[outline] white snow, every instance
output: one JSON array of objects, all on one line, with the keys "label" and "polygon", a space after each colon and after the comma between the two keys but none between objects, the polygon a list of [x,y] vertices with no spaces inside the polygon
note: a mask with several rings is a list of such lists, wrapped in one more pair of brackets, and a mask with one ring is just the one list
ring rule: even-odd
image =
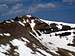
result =
[{"label": "white snow", "polygon": [[29,42],[31,42],[25,38],[21,37],[24,41]]},{"label": "white snow", "polygon": [[[18,48],[17,52],[19,52],[20,56],[32,56],[31,52],[33,51],[24,45],[26,44],[21,41],[16,39],[14,39],[11,43],[15,46],[19,47]],[[18,43],[18,44],[17,45],[17,43]]]},{"label": "white snow", "polygon": [[5,36],[11,36],[11,34],[9,33],[4,33]]},{"label": "white snow", "polygon": [[43,50],[39,49],[36,50],[38,50],[45,54],[47,56],[53,56],[47,53]]},{"label": "white snow", "polygon": [[2,35],[4,34],[0,33],[1,36],[4,36]]},{"label": "white snow", "polygon": [[67,53],[71,56],[75,56],[70,53]]},{"label": "white snow", "polygon": [[26,23],[25,19],[23,19],[23,23]]},{"label": "white snow", "polygon": [[11,23],[11,21],[6,21],[6,23]]},{"label": "white snow", "polygon": [[1,45],[1,47],[5,50],[9,50],[10,49],[10,45],[8,44],[7,43],[5,47],[5,45]]},{"label": "white snow", "polygon": [[25,24],[23,22],[19,21],[18,22],[23,26],[25,26]]},{"label": "white snow", "polygon": [[10,50],[10,45],[8,44],[4,45],[1,45],[0,50],[0,56],[7,56],[1,52],[7,52],[7,50]]},{"label": "white snow", "polygon": [[[25,47],[25,43],[19,40],[15,39],[12,41],[11,42],[13,45],[18,47],[18,50],[14,50],[17,51],[20,55],[21,56],[38,56],[39,54],[40,53],[32,54],[33,51],[29,48],[26,46]],[[40,56],[42,56],[41,54]]]},{"label": "white snow", "polygon": [[[40,42],[51,49],[56,51],[57,49],[57,47],[62,48],[75,52],[75,47],[70,46],[66,45],[69,43],[72,44],[73,42],[72,43],[73,39],[73,35],[74,37],[73,30],[70,31],[71,30],[68,30],[72,33],[72,34],[68,36],[63,36],[61,39],[60,36],[55,36],[56,31],[55,33],[51,33],[52,36],[50,38],[50,34],[43,34],[39,37],[43,40]],[[53,44],[49,45],[49,42]],[[66,39],[67,37],[68,39],[69,40]],[[60,33],[62,33],[61,31]]]},{"label": "white snow", "polygon": [[61,25],[57,25],[58,28],[61,29],[62,29],[62,26]]},{"label": "white snow", "polygon": [[28,18],[26,21],[29,22]]},{"label": "white snow", "polygon": [[11,18],[11,22],[14,22],[13,18],[12,20]]},{"label": "white snow", "polygon": [[30,15],[25,15],[28,17],[33,17]]},{"label": "white snow", "polygon": [[35,26],[34,20],[31,20],[30,27],[31,25],[32,30],[34,30],[34,26]]},{"label": "white snow", "polygon": [[61,24],[66,25],[73,27],[75,27],[75,24],[70,23],[66,23],[62,22],[51,21],[40,19],[41,20],[46,23],[50,25],[51,23],[55,23],[59,25]]},{"label": "white snow", "polygon": [[11,34],[9,33],[0,33],[1,36],[5,36],[3,35],[7,36],[11,36]]},{"label": "white snow", "polygon": [[6,56],[6,55],[0,52],[0,56]]}]

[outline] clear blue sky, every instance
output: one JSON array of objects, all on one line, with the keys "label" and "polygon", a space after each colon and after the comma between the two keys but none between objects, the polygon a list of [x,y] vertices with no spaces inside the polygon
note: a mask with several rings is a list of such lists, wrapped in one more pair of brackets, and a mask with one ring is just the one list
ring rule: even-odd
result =
[{"label": "clear blue sky", "polygon": [[60,21],[72,23],[75,23],[75,0],[0,0],[0,20],[2,20],[10,18],[17,16],[25,15],[29,13],[30,13],[34,16],[38,16],[45,19],[49,20]]}]

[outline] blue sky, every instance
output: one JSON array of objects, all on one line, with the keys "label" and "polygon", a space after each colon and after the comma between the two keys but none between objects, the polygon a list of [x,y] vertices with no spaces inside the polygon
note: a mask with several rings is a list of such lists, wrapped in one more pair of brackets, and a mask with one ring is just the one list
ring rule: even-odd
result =
[{"label": "blue sky", "polygon": [[0,20],[2,20],[15,17],[18,16],[25,15],[30,13],[34,16],[38,16],[45,19],[50,20],[57,21],[61,21],[71,23],[75,23],[75,0],[0,0]]}]

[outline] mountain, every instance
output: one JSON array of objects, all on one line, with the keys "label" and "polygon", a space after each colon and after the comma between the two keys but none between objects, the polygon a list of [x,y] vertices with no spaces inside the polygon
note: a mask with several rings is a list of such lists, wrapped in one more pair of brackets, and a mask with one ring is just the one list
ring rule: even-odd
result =
[{"label": "mountain", "polygon": [[2,22],[0,22],[0,56],[75,56],[75,24],[71,24],[67,23],[59,22],[50,21],[41,19],[41,18],[29,15],[25,15],[27,16],[21,16],[14,18],[16,19],[5,20]]}]

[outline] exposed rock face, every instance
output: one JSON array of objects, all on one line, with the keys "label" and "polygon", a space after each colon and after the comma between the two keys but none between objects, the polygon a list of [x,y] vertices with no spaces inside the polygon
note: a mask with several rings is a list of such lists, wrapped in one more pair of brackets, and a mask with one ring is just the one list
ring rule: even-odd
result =
[{"label": "exposed rock face", "polygon": [[32,15],[26,15],[28,16],[17,17],[14,19],[4,21],[0,23],[0,55],[3,56],[7,56],[5,55],[10,56],[37,56],[35,55],[40,56],[75,56],[75,26],[73,26],[73,27],[69,25],[56,23],[55,22],[51,23],[53,22],[48,22],[44,20],[42,20],[36,17],[30,16]]}]

